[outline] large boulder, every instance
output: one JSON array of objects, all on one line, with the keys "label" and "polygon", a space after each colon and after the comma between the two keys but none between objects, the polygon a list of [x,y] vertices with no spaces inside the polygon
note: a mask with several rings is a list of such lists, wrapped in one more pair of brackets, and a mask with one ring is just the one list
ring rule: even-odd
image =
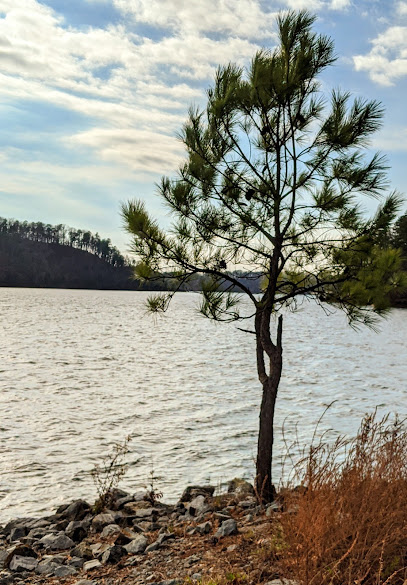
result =
[{"label": "large boulder", "polygon": [[21,526],[15,526],[11,531],[9,537],[9,541],[10,543],[14,542],[19,541],[27,535],[28,527],[24,525],[19,525]]},{"label": "large boulder", "polygon": [[58,569],[61,565],[61,563],[57,562],[52,558],[49,558],[41,560],[36,568],[36,572],[39,574],[48,576],[50,575],[54,575],[57,568]]},{"label": "large boulder", "polygon": [[109,524],[102,529],[101,536],[103,538],[107,538],[114,537],[119,535],[121,531],[120,527],[116,524]]},{"label": "large boulder", "polygon": [[180,499],[180,502],[190,502],[196,497],[201,495],[205,497],[212,497],[215,490],[215,486],[206,485],[208,486],[188,486],[184,491]]},{"label": "large boulder", "polygon": [[121,558],[127,554],[127,550],[122,546],[117,545],[113,545],[106,550],[103,554],[101,560],[102,564],[114,564],[118,563]]},{"label": "large boulder", "polygon": [[245,480],[240,478],[233,478],[228,484],[228,494],[234,494],[238,496],[254,496],[255,494],[253,486]]},{"label": "large boulder", "polygon": [[90,524],[89,520],[84,520],[80,521],[70,521],[65,530],[65,534],[72,540],[76,543],[81,542],[87,535],[89,528]]},{"label": "large boulder", "polygon": [[110,524],[114,524],[115,523],[115,519],[112,513],[108,512],[104,513],[101,513],[96,516],[92,519],[92,525],[96,532],[100,532],[104,527]]},{"label": "large boulder", "polygon": [[86,561],[83,566],[83,569],[85,572],[90,571],[97,568],[100,568],[102,565],[100,561],[96,559],[94,559],[92,560]]},{"label": "large boulder", "polygon": [[79,499],[66,506],[67,505],[60,506],[57,511],[57,515],[59,515],[71,521],[79,521],[84,519],[91,511],[91,507],[86,501]]},{"label": "large boulder", "polygon": [[13,529],[20,528],[24,529],[27,534],[32,525],[34,521],[35,523],[35,519],[31,518],[18,518],[13,520],[12,520],[6,524],[6,526],[2,529],[2,533],[6,536],[10,535]]},{"label": "large boulder", "polygon": [[238,532],[237,525],[236,521],[232,518],[231,518],[223,522],[222,522],[222,523],[215,534],[216,539],[217,538],[221,538],[223,537],[232,535],[237,533]]},{"label": "large boulder", "polygon": [[45,548],[49,550],[62,550],[69,549],[75,546],[75,544],[72,539],[70,539],[64,532],[60,532],[56,534],[49,534],[45,536],[39,540],[39,544]]},{"label": "large boulder", "polygon": [[14,546],[6,550],[7,554],[4,559],[3,563],[5,567],[9,567],[10,564],[14,556],[25,557],[34,558],[32,559],[37,559],[37,555],[35,551],[31,547],[24,545]]},{"label": "large boulder", "polygon": [[144,535],[140,534],[136,536],[136,538],[126,545],[124,547],[129,554],[136,554],[143,553],[145,550],[148,544],[148,540],[147,539]]},{"label": "large boulder", "polygon": [[77,574],[77,570],[74,567],[70,566],[69,566],[64,565],[60,566],[55,570],[54,575],[57,577],[65,577],[72,576],[76,574]]},{"label": "large boulder", "polygon": [[38,560],[32,557],[28,557],[16,555],[14,555],[9,564],[9,569],[12,571],[22,572],[27,571],[31,571],[35,570],[38,564]]},{"label": "large boulder", "polygon": [[206,497],[203,495],[198,495],[193,499],[185,506],[191,516],[197,517],[201,515],[210,510],[210,506],[206,503]]},{"label": "large boulder", "polygon": [[74,549],[71,550],[71,556],[74,557],[78,557],[84,559],[89,560],[93,559],[93,553],[91,549],[87,543],[83,542],[79,543]]}]

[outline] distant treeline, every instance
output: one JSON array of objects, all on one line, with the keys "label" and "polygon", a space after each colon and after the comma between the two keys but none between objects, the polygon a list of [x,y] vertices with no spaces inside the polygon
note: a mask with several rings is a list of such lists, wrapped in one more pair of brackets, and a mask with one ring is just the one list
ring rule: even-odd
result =
[{"label": "distant treeline", "polygon": [[62,224],[55,225],[45,224],[41,222],[34,222],[20,221],[12,219],[0,218],[0,234],[17,235],[22,238],[37,242],[49,244],[55,244],[80,249],[95,255],[114,267],[122,267],[126,264],[126,260],[117,248],[112,245],[110,239],[104,239],[100,237],[98,233],[94,234],[88,231],[72,228]]},{"label": "distant treeline", "polygon": [[[31,222],[0,218],[0,286],[104,289],[127,290],[167,290],[169,284],[167,279],[143,283],[134,279],[132,261],[123,256],[117,248],[112,245],[110,239],[103,239],[97,234],[59,224],[55,226],[41,222]],[[386,243],[402,249],[404,258],[404,270],[407,270],[407,212],[396,221],[391,231],[386,237]],[[260,274],[236,269],[233,273],[236,280],[241,282],[254,293],[261,293],[261,283]],[[204,279],[198,275],[188,285],[179,289],[197,291],[202,289]],[[393,296],[393,306],[407,307],[407,291]]]}]

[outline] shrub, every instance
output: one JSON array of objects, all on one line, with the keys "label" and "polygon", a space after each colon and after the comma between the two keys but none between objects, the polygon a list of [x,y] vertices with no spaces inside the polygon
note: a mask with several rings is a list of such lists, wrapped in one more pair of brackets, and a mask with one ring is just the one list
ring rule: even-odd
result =
[{"label": "shrub", "polygon": [[120,482],[127,470],[127,466],[126,457],[129,452],[129,444],[131,440],[131,436],[127,436],[122,443],[116,442],[113,446],[112,451],[103,458],[102,465],[97,464],[91,471],[91,475],[95,484],[98,496],[95,506],[95,511],[100,512],[110,506],[114,497],[114,489],[117,488]]},{"label": "shrub", "polygon": [[388,416],[378,422],[374,414],[364,418],[356,438],[349,442],[340,437],[331,447],[323,442],[311,447],[307,456],[297,468],[301,478],[301,489],[286,489],[283,498],[285,512],[281,516],[281,527],[285,543],[281,554],[275,554],[282,575],[292,577],[304,585],[402,585],[407,577],[406,559],[407,551],[407,431],[403,421],[396,419],[390,423]]}]

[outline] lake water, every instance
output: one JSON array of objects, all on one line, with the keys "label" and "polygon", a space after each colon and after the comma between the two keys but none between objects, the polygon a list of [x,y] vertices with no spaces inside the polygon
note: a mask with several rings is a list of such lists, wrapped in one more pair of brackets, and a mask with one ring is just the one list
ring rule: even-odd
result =
[{"label": "lake water", "polygon": [[[1,361],[0,366],[0,523],[11,517],[49,513],[59,504],[80,496],[93,501],[96,493],[90,471],[115,445],[131,435],[128,471],[121,486],[133,492],[147,484],[152,469],[166,501],[175,500],[187,484],[209,482],[217,486],[238,475],[253,480],[259,405],[261,393],[255,370],[254,336],[238,331],[235,325],[213,324],[196,313],[197,295],[193,293],[176,294],[168,314],[157,320],[145,313],[146,292],[21,289],[0,288]],[[276,421],[277,430],[274,480],[281,474],[281,458],[285,450],[281,436],[282,424],[290,441],[296,428],[300,442],[305,445],[311,439],[316,422],[328,403],[337,400],[324,417],[320,429],[332,429],[331,437],[338,433],[354,434],[363,414],[378,407],[380,414],[389,411],[407,415],[407,310],[393,310],[378,334],[365,329],[357,333],[348,327],[342,313],[327,314],[319,307],[305,299],[297,313],[286,313],[284,325],[284,372],[279,393]]]}]

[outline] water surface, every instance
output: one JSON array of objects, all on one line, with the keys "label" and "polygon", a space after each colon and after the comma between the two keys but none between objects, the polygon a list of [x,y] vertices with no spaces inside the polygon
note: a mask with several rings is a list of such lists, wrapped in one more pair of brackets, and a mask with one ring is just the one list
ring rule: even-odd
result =
[{"label": "water surface", "polygon": [[[145,313],[146,292],[94,291],[0,288],[1,350],[0,375],[0,522],[16,516],[37,515],[51,511],[59,504],[81,496],[93,501],[96,491],[89,472],[116,443],[131,435],[128,472],[122,486],[133,491],[147,484],[152,468],[166,500],[175,500],[187,484],[209,482],[217,486],[238,475],[253,480],[260,391],[255,369],[254,336],[237,330],[236,325],[213,324],[196,313],[197,295],[190,293],[177,294],[167,315],[157,320]],[[354,434],[362,415],[378,406],[380,413],[391,411],[407,415],[407,310],[393,310],[378,334],[368,330],[352,331],[341,313],[326,315],[321,308],[305,300],[298,312],[284,315],[284,373],[279,393],[276,426],[280,430],[284,422],[289,441],[296,429],[302,445],[310,441],[316,422],[327,404],[337,400],[324,417],[321,429],[332,428],[335,433]],[[284,446],[278,431],[274,475],[278,480]]]}]

